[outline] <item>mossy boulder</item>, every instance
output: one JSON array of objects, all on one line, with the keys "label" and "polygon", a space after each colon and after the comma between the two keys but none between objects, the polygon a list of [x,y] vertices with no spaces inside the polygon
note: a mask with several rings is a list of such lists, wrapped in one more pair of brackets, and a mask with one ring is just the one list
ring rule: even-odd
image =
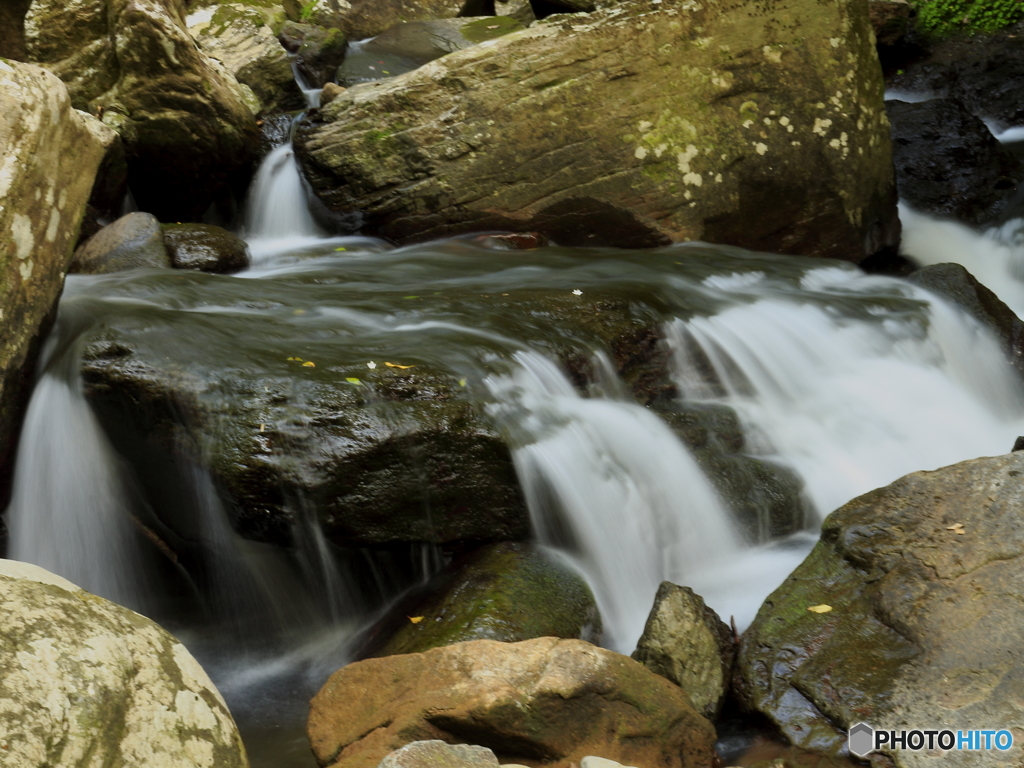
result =
[{"label": "mossy boulder", "polygon": [[250,259],[247,243],[225,229],[213,225],[197,224],[176,224],[162,226],[163,239],[170,257],[171,266],[178,269],[190,269],[216,273],[227,273],[236,272],[248,267]]},{"label": "mossy boulder", "polygon": [[238,2],[223,2],[192,9],[186,19],[189,31],[206,54],[220,62],[238,82],[250,87],[259,101],[260,111],[269,112],[305,108],[305,99],[296,83],[288,55],[276,37],[285,20],[283,8]]},{"label": "mossy boulder", "polygon": [[[853,500],[825,519],[821,539],[809,556],[765,602],[743,638],[733,688],[747,708],[763,713],[797,746],[838,756],[845,749],[846,729],[861,720],[881,729],[973,729],[980,721],[1015,730],[1022,726],[1018,692],[1024,675],[1024,654],[1018,641],[1024,624],[1024,530],[1018,516],[1024,497],[1024,454],[970,460],[931,472],[917,472]],[[934,761],[925,751],[881,750],[899,768],[931,765]],[[977,752],[946,753],[944,765],[977,765]],[[1004,765],[1020,763],[1022,746],[1016,742],[1011,750],[998,754]]]},{"label": "mossy boulder", "polygon": [[37,354],[52,319],[94,180],[114,133],[89,116],[74,111],[65,86],[55,76],[39,67],[0,60],[0,73],[5,85],[0,94],[0,143],[4,146],[5,170],[0,176],[0,301],[0,507],[5,506],[9,495],[11,463],[34,372]]},{"label": "mossy boulder", "polygon": [[214,765],[226,768],[249,768],[245,748],[226,704],[206,674],[181,643],[152,621],[125,608],[85,592],[64,579],[32,565],[0,559],[0,598],[5,608],[0,614],[0,669],[0,740],[7,765],[119,765],[128,768],[148,768],[154,765]]},{"label": "mossy boulder", "polygon": [[883,84],[865,4],[846,0],[826,4],[805,0],[774,3],[769,14],[758,3],[702,3],[699,8],[678,0],[660,3],[624,2],[586,14],[557,15],[481,46],[460,50],[386,82],[353,86],[301,125],[297,138],[298,154],[316,193],[336,212],[362,211],[365,230],[405,243],[488,229],[540,231],[561,244],[642,247],[698,239],[767,251],[840,258],[855,262],[898,241],[898,225],[890,143],[882,99]]},{"label": "mossy boulder", "polygon": [[598,643],[601,635],[601,620],[593,594],[583,578],[555,555],[528,543],[500,543],[484,546],[458,558],[425,585],[414,589],[389,610],[386,616],[369,630],[357,658],[377,657],[403,653],[415,653],[468,640],[485,639],[513,642],[539,637],[576,638]]},{"label": "mossy boulder", "polygon": [[128,0],[83,0],[72,7],[62,0],[34,0],[25,19],[27,57],[56,73],[67,85],[74,107],[98,116],[122,136],[127,157],[131,189],[140,208],[153,213],[162,220],[183,221],[199,219],[214,201],[227,196],[232,186],[248,173],[258,145],[258,131],[243,88],[223,67],[201,51],[186,29],[184,0],[154,0],[145,3]]},{"label": "mossy boulder", "polygon": [[294,55],[294,63],[310,87],[319,88],[333,80],[338,67],[345,58],[347,47],[347,41],[341,30],[293,22],[287,22],[282,28],[278,36],[281,44],[288,51]]},{"label": "mossy boulder", "polygon": [[359,40],[377,35],[393,25],[404,22],[455,17],[460,14],[464,0],[284,0],[283,5],[291,21],[313,24],[324,27],[340,29],[347,39]]}]

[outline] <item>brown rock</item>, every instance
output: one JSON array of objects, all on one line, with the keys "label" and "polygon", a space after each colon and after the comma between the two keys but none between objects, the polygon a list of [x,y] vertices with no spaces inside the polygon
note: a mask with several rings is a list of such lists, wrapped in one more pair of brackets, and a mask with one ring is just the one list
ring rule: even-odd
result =
[{"label": "brown rock", "polygon": [[488,43],[452,53],[389,80],[355,85],[298,127],[296,149],[315,191],[333,211],[364,213],[364,231],[405,243],[485,230],[538,231],[561,245],[643,247],[700,239],[759,250],[839,258],[856,262],[898,241],[891,148],[882,99],[882,79],[865,5],[846,0],[825,6],[813,0],[788,0],[767,13],[717,0],[695,7],[682,0],[667,0],[657,5],[633,0],[587,14],[559,15]]},{"label": "brown rock", "polygon": [[431,739],[479,744],[492,750],[501,762],[567,768],[594,754],[645,768],[709,768],[714,762],[714,728],[696,712],[680,689],[627,657],[579,641],[541,638],[513,644],[479,640],[413,654],[356,662],[336,672],[312,701],[308,732],[318,764],[351,768],[374,768],[387,753],[411,741]]},{"label": "brown rock", "polygon": [[876,36],[877,45],[893,45],[904,36],[913,8],[907,0],[869,0],[868,5],[871,25]]}]

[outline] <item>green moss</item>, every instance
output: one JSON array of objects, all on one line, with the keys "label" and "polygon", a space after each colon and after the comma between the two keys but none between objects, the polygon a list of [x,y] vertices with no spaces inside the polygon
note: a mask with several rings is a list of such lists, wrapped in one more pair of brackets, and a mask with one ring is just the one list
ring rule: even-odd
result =
[{"label": "green moss", "polygon": [[918,27],[927,34],[940,37],[961,33],[988,32],[999,30],[1012,24],[1024,17],[1024,4],[1018,0],[911,0],[918,13]]},{"label": "green moss", "polygon": [[384,141],[392,136],[393,132],[390,130],[386,129],[384,130],[374,130],[368,131],[365,135],[364,140],[371,143],[378,143]]},{"label": "green moss", "polygon": [[303,4],[300,9],[299,16],[301,21],[306,21],[310,20],[318,4],[319,0],[310,0]]},{"label": "green moss", "polygon": [[510,17],[504,16],[496,16],[481,19],[463,25],[460,29],[462,36],[467,40],[474,43],[478,43],[497,38],[510,33],[524,28],[520,22]]}]

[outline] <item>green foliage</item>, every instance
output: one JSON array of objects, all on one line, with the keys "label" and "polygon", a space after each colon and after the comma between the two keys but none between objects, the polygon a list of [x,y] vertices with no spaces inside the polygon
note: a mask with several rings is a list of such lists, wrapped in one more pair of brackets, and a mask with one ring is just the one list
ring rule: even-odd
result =
[{"label": "green foliage", "polygon": [[1024,2],[1020,0],[911,0],[918,11],[918,26],[924,33],[936,36],[947,36],[959,33],[992,32],[1012,24],[1024,17]]},{"label": "green foliage", "polygon": [[320,0],[309,0],[301,6],[300,14],[300,20],[304,22],[310,19],[319,1]]}]

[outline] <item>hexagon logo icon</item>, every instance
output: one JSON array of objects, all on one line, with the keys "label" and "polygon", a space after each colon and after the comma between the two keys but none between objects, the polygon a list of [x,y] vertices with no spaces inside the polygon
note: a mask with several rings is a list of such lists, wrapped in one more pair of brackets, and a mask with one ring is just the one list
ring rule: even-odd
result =
[{"label": "hexagon logo icon", "polygon": [[860,722],[849,728],[848,735],[849,751],[858,756],[863,757],[873,751],[874,741],[873,735],[875,730],[866,723]]}]

